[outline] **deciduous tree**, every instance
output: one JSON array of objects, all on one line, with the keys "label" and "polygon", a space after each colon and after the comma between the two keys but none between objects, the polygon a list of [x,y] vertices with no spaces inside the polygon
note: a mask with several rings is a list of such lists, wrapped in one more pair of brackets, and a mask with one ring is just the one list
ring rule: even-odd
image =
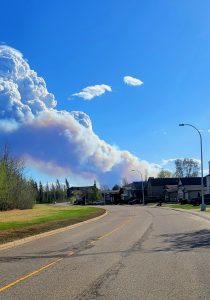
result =
[{"label": "deciduous tree", "polygon": [[197,177],[199,174],[200,168],[199,163],[197,160],[188,158],[183,158],[185,159],[177,159],[175,160],[175,164],[176,170],[174,175],[176,176],[174,177],[180,177],[178,178],[185,177]]}]

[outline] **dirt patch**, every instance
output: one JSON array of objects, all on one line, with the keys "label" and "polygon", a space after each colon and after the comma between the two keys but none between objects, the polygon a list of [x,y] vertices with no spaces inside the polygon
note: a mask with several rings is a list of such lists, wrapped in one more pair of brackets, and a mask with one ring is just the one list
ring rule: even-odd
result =
[{"label": "dirt patch", "polygon": [[46,223],[29,226],[25,228],[19,228],[11,229],[0,231],[0,244],[2,244],[16,240],[30,236],[53,230],[56,229],[64,227],[78,223],[97,217],[103,214],[104,214],[105,210],[100,208],[98,211],[92,212],[87,215],[72,218],[60,220],[52,221]]}]

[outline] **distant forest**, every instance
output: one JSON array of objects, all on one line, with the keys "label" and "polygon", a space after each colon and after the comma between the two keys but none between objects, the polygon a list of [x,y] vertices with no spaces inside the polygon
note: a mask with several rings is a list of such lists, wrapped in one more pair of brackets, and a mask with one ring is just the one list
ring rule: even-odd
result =
[{"label": "distant forest", "polygon": [[5,147],[0,156],[0,210],[22,209],[26,209],[33,208],[35,203],[46,203],[61,202],[65,200],[69,196],[68,193],[69,183],[67,179],[65,180],[65,184],[60,184],[58,179],[55,184],[48,185],[50,184],[43,185],[40,181],[38,185],[33,179],[27,179],[25,175],[25,168],[24,161],[20,159],[15,158],[10,155],[7,147]]}]

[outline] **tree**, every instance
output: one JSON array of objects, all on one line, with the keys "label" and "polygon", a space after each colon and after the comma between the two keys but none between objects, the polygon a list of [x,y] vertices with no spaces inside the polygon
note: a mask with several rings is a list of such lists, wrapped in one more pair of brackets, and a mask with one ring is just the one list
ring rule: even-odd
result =
[{"label": "tree", "polygon": [[196,160],[188,158],[183,158],[185,159],[177,159],[175,160],[175,164],[176,170],[174,175],[179,178],[184,177],[197,177],[199,174],[200,169],[199,162]]},{"label": "tree", "polygon": [[48,182],[47,183],[44,189],[44,193],[45,197],[44,198],[44,202],[49,203],[51,202],[50,195],[50,190]]},{"label": "tree", "polygon": [[102,185],[101,183],[100,188],[100,190],[103,191],[107,190],[108,192],[110,190],[108,185],[104,184]]},{"label": "tree", "polygon": [[40,180],[39,184],[38,193],[38,202],[41,203],[43,202],[43,196],[44,192],[42,183]]},{"label": "tree", "polygon": [[37,203],[39,199],[38,200],[39,193],[39,189],[36,181],[32,179],[30,179],[30,183],[34,191],[35,195],[35,203]]},{"label": "tree", "polygon": [[71,197],[72,195],[72,191],[70,189],[70,185],[68,180],[67,179],[66,177],[65,179],[65,189],[66,197],[67,199]]},{"label": "tree", "polygon": [[69,189],[70,187],[70,185],[66,177],[65,179],[65,183],[66,189]]},{"label": "tree", "polygon": [[52,183],[50,191],[51,191],[51,196],[52,202],[55,202],[56,200],[56,189],[53,183]]},{"label": "tree", "polygon": [[113,186],[112,190],[119,190],[120,188],[120,186],[116,184],[116,185]]},{"label": "tree", "polygon": [[160,169],[162,170],[158,173],[157,177],[160,178],[171,178],[172,176],[172,172],[168,171],[169,170]]},{"label": "tree", "polygon": [[8,147],[6,145],[1,155],[0,153],[0,210],[16,209],[27,209],[32,208],[35,202],[36,198],[36,193],[35,188],[33,182],[24,178],[24,163],[21,159],[14,158],[9,155]]},{"label": "tree", "polygon": [[126,177],[124,177],[122,181],[122,186],[124,187],[128,185],[128,181]]},{"label": "tree", "polygon": [[88,197],[88,202],[95,202],[102,199],[102,196],[98,188],[96,187],[94,187],[93,190],[88,192],[88,196],[87,199]]}]

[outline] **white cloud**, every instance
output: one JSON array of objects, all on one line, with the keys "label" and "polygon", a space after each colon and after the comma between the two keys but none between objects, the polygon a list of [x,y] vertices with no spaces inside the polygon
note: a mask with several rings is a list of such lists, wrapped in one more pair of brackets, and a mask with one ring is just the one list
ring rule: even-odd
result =
[{"label": "white cloud", "polygon": [[129,76],[124,76],[123,80],[125,84],[133,86],[139,86],[143,84],[143,82],[139,79]]},{"label": "white cloud", "polygon": [[[72,176],[72,178],[95,179],[104,184],[109,184],[120,183],[123,177],[132,178],[131,169],[141,170],[143,174],[147,171],[149,176],[155,176],[159,170],[156,165],[140,160],[129,152],[121,150],[107,143],[101,139],[93,132],[91,120],[88,115],[83,112],[77,111],[58,111],[56,108],[56,101],[54,95],[48,92],[44,79],[38,76],[30,67],[20,52],[7,46],[1,45],[0,48],[0,138],[1,142],[6,141],[10,144],[16,155],[24,157],[26,162],[33,167],[35,166],[44,172],[54,176]],[[106,91],[111,91],[111,87],[104,85],[92,87],[84,92],[90,93],[89,97],[100,94]],[[98,87],[102,87],[101,91]]]},{"label": "white cloud", "polygon": [[91,131],[92,129],[92,123],[90,117],[88,115],[81,111],[71,111],[70,113],[74,118],[76,120],[82,125],[85,127],[90,129]]},{"label": "white cloud", "polygon": [[37,73],[30,69],[30,67],[20,52],[7,46],[1,45],[0,48],[0,119],[12,120],[21,123],[34,118],[39,112],[54,108],[57,103],[53,94],[48,93],[44,79],[38,76]]},{"label": "white cloud", "polygon": [[[175,162],[177,159],[179,159],[183,160],[185,158],[180,158],[179,156],[179,158],[175,158],[163,159],[161,163],[161,165],[162,167]],[[192,159],[199,164],[202,162],[198,159],[194,158],[189,158]]]},{"label": "white cloud", "polygon": [[95,97],[100,96],[106,92],[107,91],[111,92],[112,91],[111,86],[103,84],[100,85],[90,86],[83,88],[81,92],[73,94],[72,96],[76,96],[82,98],[86,100],[90,100],[94,98]]},{"label": "white cloud", "polygon": [[163,159],[161,163],[161,165],[162,167],[171,163],[174,163],[176,159],[179,159],[177,158],[171,158],[167,159]]}]

